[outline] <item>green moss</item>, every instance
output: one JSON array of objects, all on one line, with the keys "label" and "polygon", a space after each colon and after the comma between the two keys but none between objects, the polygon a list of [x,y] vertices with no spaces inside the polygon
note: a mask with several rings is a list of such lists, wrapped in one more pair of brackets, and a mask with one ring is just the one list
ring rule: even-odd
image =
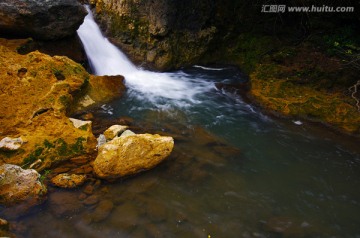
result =
[{"label": "green moss", "polygon": [[71,145],[71,152],[74,154],[78,154],[83,152],[84,150],[83,141],[86,141],[86,139],[82,137],[78,137],[75,143],[76,144]]},{"label": "green moss", "polygon": [[55,145],[47,140],[48,139],[45,139],[43,144],[46,149],[56,148],[55,147]]},{"label": "green moss", "polygon": [[68,154],[68,144],[63,140],[65,139],[60,138],[56,140],[55,143],[57,151],[57,154],[60,156],[67,156]]},{"label": "green moss", "polygon": [[60,99],[58,99],[61,104],[66,108],[68,108],[70,106],[71,102],[71,100],[70,95],[63,95],[58,98]]},{"label": "green moss", "polygon": [[88,124],[86,124],[81,126],[77,129],[79,129],[85,131],[89,130],[88,129]]},{"label": "green moss", "polygon": [[43,183],[44,181],[51,172],[51,170],[45,170],[44,173],[41,174],[40,178],[40,182]]},{"label": "green moss", "polygon": [[44,148],[40,147],[37,147],[34,151],[27,156],[23,161],[23,167],[26,168],[27,168],[37,160],[39,159],[43,160],[45,158],[42,155]]}]

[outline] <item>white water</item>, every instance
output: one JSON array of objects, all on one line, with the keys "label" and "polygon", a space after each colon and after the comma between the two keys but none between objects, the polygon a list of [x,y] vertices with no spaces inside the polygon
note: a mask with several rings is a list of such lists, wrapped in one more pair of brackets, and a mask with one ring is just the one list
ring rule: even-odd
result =
[{"label": "white water", "polygon": [[123,75],[127,86],[130,90],[135,91],[136,95],[157,104],[159,100],[164,102],[164,99],[171,99],[173,103],[184,106],[189,104],[186,102],[197,103],[196,96],[213,88],[213,84],[205,83],[204,81],[195,79],[190,77],[184,72],[168,73],[157,73],[137,68],[122,52],[104,37],[95,21],[91,12],[87,5],[88,14],[77,32],[82,42],[91,66],[96,75]]}]

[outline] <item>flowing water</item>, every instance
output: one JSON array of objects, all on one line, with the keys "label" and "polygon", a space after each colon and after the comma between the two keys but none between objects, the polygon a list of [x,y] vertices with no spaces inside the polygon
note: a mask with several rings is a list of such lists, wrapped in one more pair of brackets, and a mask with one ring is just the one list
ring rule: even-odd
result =
[{"label": "flowing water", "polygon": [[[89,13],[78,32],[95,73],[101,75],[124,74],[128,91],[120,100],[104,105],[93,114],[108,121],[123,117],[131,117],[136,125],[153,133],[172,135],[175,139],[175,148],[170,158],[152,170],[128,179],[111,183],[101,183],[95,193],[101,202],[82,205],[83,188],[75,190],[63,190],[53,189],[48,202],[27,216],[19,219],[18,223],[24,227],[18,234],[28,237],[236,237],[360,237],[360,151],[358,139],[339,135],[324,128],[307,122],[275,119],[263,115],[259,110],[244,102],[237,94],[215,88],[216,83],[232,84],[244,81],[242,74],[234,67],[211,68],[198,66],[171,73],[155,73],[138,68],[104,37]],[[63,208],[71,206],[66,212],[58,212]],[[58,196],[59,203],[54,202]]]}]

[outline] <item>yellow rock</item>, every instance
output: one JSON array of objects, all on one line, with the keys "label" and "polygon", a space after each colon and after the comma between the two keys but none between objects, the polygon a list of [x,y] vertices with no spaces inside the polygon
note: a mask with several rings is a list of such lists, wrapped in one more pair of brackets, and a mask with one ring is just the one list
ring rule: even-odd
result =
[{"label": "yellow rock", "polygon": [[169,156],[174,146],[174,141],[172,137],[167,137],[158,135],[144,134],[137,134],[135,135],[131,135],[118,137],[109,142],[106,143],[99,148],[98,156],[94,162],[94,172],[99,178],[108,179],[112,179],[131,175],[153,168]]}]

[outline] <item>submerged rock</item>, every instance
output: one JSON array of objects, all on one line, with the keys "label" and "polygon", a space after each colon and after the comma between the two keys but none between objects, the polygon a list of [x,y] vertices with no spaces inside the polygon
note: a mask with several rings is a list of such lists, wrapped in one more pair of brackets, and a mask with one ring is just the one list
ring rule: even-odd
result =
[{"label": "submerged rock", "polygon": [[81,202],[77,199],[77,194],[70,191],[58,191],[60,192],[55,192],[50,194],[49,199],[50,208],[53,214],[58,217],[64,216],[71,215],[80,211],[84,208]]},{"label": "submerged rock", "polygon": [[58,175],[51,179],[51,183],[56,186],[58,187],[65,188],[73,188],[83,185],[86,180],[87,176],[85,175],[80,175],[63,173],[62,174],[58,174]]},{"label": "submerged rock", "polygon": [[18,166],[9,164],[5,164],[0,167],[0,204],[4,205],[8,207],[12,207],[15,209],[13,211],[5,212],[6,213],[13,213],[12,216],[15,216],[26,212],[32,207],[42,203],[45,200],[47,191],[46,187],[41,183],[40,179],[40,175],[36,170],[30,169],[25,170]]},{"label": "submerged rock", "polygon": [[174,145],[173,137],[166,137],[158,135],[144,134],[138,134],[136,135],[131,135],[118,137],[109,142],[106,143],[99,148],[99,152],[94,164],[94,172],[99,178],[108,179],[113,179],[138,173],[142,171],[150,169],[154,167],[170,155]]},{"label": "submerged rock", "polygon": [[82,24],[83,20],[86,15],[86,11],[82,5],[77,1],[71,0],[50,0],[44,1],[2,0],[0,3],[0,33],[10,34],[18,36],[29,36],[40,39],[52,40],[61,38],[75,34],[78,27]]}]

